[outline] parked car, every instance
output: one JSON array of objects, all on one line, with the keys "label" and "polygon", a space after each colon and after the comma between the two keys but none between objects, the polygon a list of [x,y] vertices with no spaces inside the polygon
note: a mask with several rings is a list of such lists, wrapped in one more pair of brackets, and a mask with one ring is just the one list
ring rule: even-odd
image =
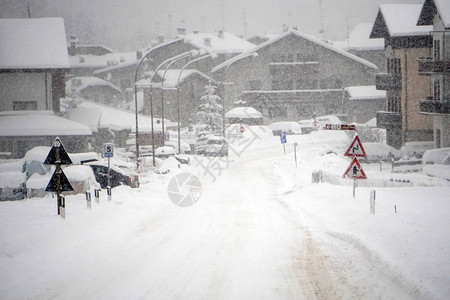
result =
[{"label": "parked car", "polygon": [[194,153],[197,154],[203,154],[204,149],[206,145],[207,139],[208,141],[208,136],[206,135],[201,135],[196,141],[194,147]]},{"label": "parked car", "polygon": [[363,147],[367,155],[367,158],[362,158],[359,160],[366,162],[375,162],[384,161],[399,160],[402,156],[402,152],[385,143],[373,143],[369,142],[367,143],[363,143]]},{"label": "parked car", "polygon": [[163,147],[158,147],[155,151],[155,155],[156,157],[164,159],[169,157],[170,156],[174,156],[176,153],[175,148],[171,146],[161,146]]},{"label": "parked car", "polygon": [[[176,151],[179,154],[191,154],[191,149],[189,144],[183,141],[180,141],[180,145],[181,151]],[[174,148],[176,150],[178,149],[178,141],[176,140],[172,140],[170,141],[165,141],[165,146],[170,146]]]},{"label": "parked car", "polygon": [[25,183],[26,178],[25,173],[21,172],[4,172],[0,174],[0,200],[4,201],[5,200],[17,200],[24,199],[27,195],[27,191]]},{"label": "parked car", "polygon": [[[125,166],[110,165],[110,183],[111,189],[120,185],[126,185],[135,188],[139,187],[139,178],[137,174],[133,171]],[[100,184],[101,188],[107,188],[108,182],[108,164],[100,162],[95,162],[91,163],[87,163],[86,165],[90,166],[94,173],[96,181]]]},{"label": "parked car", "polygon": [[288,134],[301,134],[302,130],[298,122],[276,122],[271,124],[270,123],[269,127],[272,131],[274,136],[279,136],[281,132],[285,132]]},{"label": "parked car", "polygon": [[223,156],[228,155],[228,146],[227,141],[222,137],[216,136],[212,136],[207,139],[206,144],[203,150],[203,154],[206,156]]}]

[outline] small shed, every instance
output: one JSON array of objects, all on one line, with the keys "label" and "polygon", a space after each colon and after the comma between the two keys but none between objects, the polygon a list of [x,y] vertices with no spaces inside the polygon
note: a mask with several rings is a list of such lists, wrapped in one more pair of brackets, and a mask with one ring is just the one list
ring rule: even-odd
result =
[{"label": "small shed", "polygon": [[263,118],[262,113],[258,111],[252,107],[235,107],[226,113],[225,116],[226,121],[230,124],[237,124],[258,125],[262,125],[263,123]]}]

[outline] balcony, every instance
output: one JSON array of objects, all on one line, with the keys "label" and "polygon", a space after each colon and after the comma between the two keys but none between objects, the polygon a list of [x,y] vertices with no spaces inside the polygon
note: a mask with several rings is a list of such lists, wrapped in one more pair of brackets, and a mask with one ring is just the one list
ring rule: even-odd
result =
[{"label": "balcony", "polygon": [[447,59],[441,60],[436,61],[431,58],[427,58],[425,59],[421,59],[418,61],[419,65],[419,74],[422,75],[442,74],[446,73],[450,73],[450,60]]},{"label": "balcony", "polygon": [[420,112],[423,113],[441,115],[446,115],[450,114],[450,103],[448,102],[443,102],[435,100],[423,100],[421,101],[420,102]]},{"label": "balcony", "polygon": [[386,129],[401,128],[401,117],[400,113],[396,112],[378,111],[376,116],[377,120],[377,127]]},{"label": "balcony", "polygon": [[389,73],[380,73],[376,74],[376,89],[379,90],[400,90],[401,88],[401,77],[402,76]]}]

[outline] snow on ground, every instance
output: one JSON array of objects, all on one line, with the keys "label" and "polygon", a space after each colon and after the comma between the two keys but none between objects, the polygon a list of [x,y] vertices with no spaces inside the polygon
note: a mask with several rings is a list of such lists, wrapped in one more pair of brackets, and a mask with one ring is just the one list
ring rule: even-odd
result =
[{"label": "snow on ground", "polygon": [[[177,164],[173,158],[161,163],[161,167],[170,170],[169,174],[141,173],[141,188],[118,187],[113,189],[112,201],[108,201],[103,190],[98,204],[92,196],[92,209],[86,208],[85,195],[66,196],[66,220],[56,216],[56,198],[47,197],[0,203],[0,294],[7,299],[303,299],[448,299],[450,295],[450,214],[448,202],[450,182],[419,174],[391,174],[389,167],[381,172],[379,164],[361,164],[369,179],[358,183],[355,199],[352,195],[352,181],[340,179],[350,162],[343,154],[350,143],[348,135],[337,131],[320,131],[305,135],[288,136],[285,155],[279,138],[266,126],[252,127],[247,126],[242,138],[234,140],[229,157],[219,158],[192,156],[190,166]],[[202,186],[200,199],[194,206],[182,208],[174,205],[167,195],[168,183],[178,174],[189,172],[198,177]],[[334,182],[311,183],[311,173],[317,170],[323,170]],[[369,193],[376,189],[376,213],[369,212]],[[294,156],[293,142],[298,142],[296,168]],[[410,179],[408,184],[401,183],[404,178]]]}]

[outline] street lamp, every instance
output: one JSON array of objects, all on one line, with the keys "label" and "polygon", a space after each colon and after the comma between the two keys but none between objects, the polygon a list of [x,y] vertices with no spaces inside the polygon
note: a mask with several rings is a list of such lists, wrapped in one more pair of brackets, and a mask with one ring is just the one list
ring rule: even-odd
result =
[{"label": "street lamp", "polygon": [[135,134],[136,148],[136,164],[137,172],[139,172],[139,144],[138,133],[139,135],[138,126],[138,113],[137,92],[137,85],[136,85],[138,73],[139,68],[145,59],[147,59],[150,55],[156,49],[154,48],[149,50],[140,60],[136,68],[134,80],[134,88],[135,108],[135,114],[136,130]]},{"label": "street lamp", "polygon": [[[199,51],[195,50],[190,50],[192,51],[185,52],[165,60],[156,68],[154,72],[151,76],[150,78],[149,89],[150,105],[151,121],[151,125],[152,147],[152,158],[153,166],[157,165],[156,164],[155,153],[155,143],[153,115],[152,93],[151,89],[153,80],[158,71],[166,64],[171,62],[174,60],[178,60],[182,58],[186,58],[191,56],[195,56],[199,54]],[[164,116],[162,116],[162,133],[164,134]]]},{"label": "street lamp", "polygon": [[[192,52],[194,51],[189,51],[192,53],[189,53],[183,56],[181,56],[177,58],[173,58],[168,64],[165,69],[163,73],[161,84],[161,90],[162,106],[161,110],[162,118],[162,129],[163,139],[164,137],[164,82],[165,76],[167,72],[171,65],[178,61],[188,57],[191,56],[195,57],[194,56],[205,53],[206,52],[202,49],[203,50]],[[195,61],[199,59],[194,60]]]},{"label": "street lamp", "polygon": [[177,108],[178,128],[178,150],[179,154],[181,152],[181,148],[180,135],[181,135],[180,130],[180,92],[179,85],[181,76],[184,70],[190,65],[201,60],[209,57],[213,59],[217,57],[217,54],[214,53],[210,54],[204,55],[190,61],[183,66],[180,71],[177,80],[177,86],[176,84],[177,90]]},{"label": "street lamp", "polygon": [[[254,57],[258,57],[258,53],[256,52],[249,52],[251,53],[247,53],[239,55],[234,59],[231,60],[226,66],[223,73],[223,80],[225,79],[226,73],[228,68],[234,63],[242,59],[250,56],[254,58]],[[225,137],[225,91],[225,84],[228,84],[222,80],[221,85],[222,83],[223,99],[223,137]]]}]

